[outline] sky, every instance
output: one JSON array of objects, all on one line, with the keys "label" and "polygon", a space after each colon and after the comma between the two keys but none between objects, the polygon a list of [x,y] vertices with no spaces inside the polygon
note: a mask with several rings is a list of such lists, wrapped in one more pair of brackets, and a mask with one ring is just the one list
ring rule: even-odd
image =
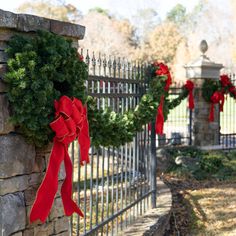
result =
[{"label": "sky", "polygon": [[[112,14],[130,19],[138,11],[136,10],[147,8],[151,8],[155,9],[158,13],[161,19],[165,18],[166,13],[171,9],[178,3],[184,5],[187,9],[187,11],[191,11],[198,2],[198,0],[141,0],[65,0],[66,3],[71,4],[77,7],[81,11],[85,14],[90,9],[96,7],[100,7],[109,10]],[[16,8],[26,0],[0,0],[0,9],[11,11],[15,12]],[[30,0],[35,1],[37,0]]]}]

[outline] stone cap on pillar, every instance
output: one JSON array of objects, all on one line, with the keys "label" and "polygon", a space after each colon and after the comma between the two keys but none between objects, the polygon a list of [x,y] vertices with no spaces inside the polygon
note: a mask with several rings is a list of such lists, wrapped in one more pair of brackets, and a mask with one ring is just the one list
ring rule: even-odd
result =
[{"label": "stone cap on pillar", "polygon": [[207,52],[208,46],[206,40],[202,40],[200,44],[200,50],[202,54],[198,59],[191,62],[184,66],[184,67],[186,70],[186,77],[189,79],[218,79],[220,74],[220,69],[224,68],[222,64],[215,63],[210,60],[205,54],[206,50]]},{"label": "stone cap on pillar", "polygon": [[6,29],[10,29],[15,30],[21,32],[34,32],[38,30],[46,30],[56,34],[71,38],[80,40],[84,38],[85,32],[85,27],[81,25],[50,19],[33,15],[25,14],[17,14],[0,9],[0,28]]}]

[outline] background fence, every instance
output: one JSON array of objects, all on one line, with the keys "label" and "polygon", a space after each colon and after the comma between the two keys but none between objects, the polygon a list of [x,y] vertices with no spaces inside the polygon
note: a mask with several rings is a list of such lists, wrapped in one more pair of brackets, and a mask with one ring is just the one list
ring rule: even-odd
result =
[{"label": "background fence", "polygon": [[[167,119],[164,124],[164,135],[162,136],[157,136],[157,147],[169,146],[186,145],[192,145],[192,113],[193,112],[188,109],[188,100],[186,97],[181,103],[181,104],[172,110],[171,109]],[[169,99],[172,100],[179,96],[182,90],[181,89],[183,85],[184,84],[180,84],[174,83],[169,92]]]},{"label": "background fence", "polygon": [[[220,113],[220,143],[223,147],[224,148],[235,148],[236,146],[236,120],[235,122],[236,116],[236,107],[235,100],[228,95],[224,105],[224,111]],[[232,83],[236,86],[236,81],[235,74],[231,74],[231,79]]]}]

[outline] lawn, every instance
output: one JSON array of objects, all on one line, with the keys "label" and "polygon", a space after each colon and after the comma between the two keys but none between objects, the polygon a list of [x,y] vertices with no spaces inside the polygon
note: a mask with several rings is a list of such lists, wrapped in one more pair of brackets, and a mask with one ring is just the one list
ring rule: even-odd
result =
[{"label": "lawn", "polygon": [[204,235],[215,236],[236,236],[236,182],[231,183],[219,183],[212,187],[195,190],[186,191],[184,194],[185,199],[190,206],[191,223],[190,230],[190,235],[200,236]]},{"label": "lawn", "polygon": [[[171,225],[170,229],[166,232],[166,236],[186,235],[191,236],[236,236],[236,152],[234,151],[229,152],[217,151],[201,151],[195,148],[186,148],[182,149],[171,149],[168,151],[171,156],[171,166],[162,177],[166,183],[171,189],[173,197],[173,205],[170,224]],[[178,160],[176,164],[175,160]]]}]

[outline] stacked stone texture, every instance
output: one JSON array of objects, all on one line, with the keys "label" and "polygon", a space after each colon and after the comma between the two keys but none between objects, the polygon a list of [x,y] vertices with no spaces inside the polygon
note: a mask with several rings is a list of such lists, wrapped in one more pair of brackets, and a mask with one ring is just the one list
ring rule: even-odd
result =
[{"label": "stacked stone texture", "polygon": [[193,114],[193,141],[194,145],[199,146],[205,146],[218,145],[219,143],[219,133],[220,135],[219,128],[219,106],[215,104],[214,118],[214,122],[209,122],[208,119],[209,121],[210,108],[211,104],[205,101],[202,96],[202,92],[201,90],[204,79],[195,79],[195,83],[196,87],[194,94],[195,108]]},{"label": "stacked stone texture", "polygon": [[[18,236],[43,236],[52,235],[69,236],[69,217],[65,218],[59,191],[56,196],[52,209],[46,223],[42,225],[39,221],[32,224],[29,223],[29,214],[38,188],[43,178],[50,153],[51,147],[39,150],[32,145],[26,143],[23,137],[15,131],[13,125],[9,122],[10,112],[10,108],[6,94],[7,90],[7,86],[3,81],[7,68],[6,64],[7,57],[4,51],[7,46],[7,41],[15,34],[33,35],[36,30],[41,29],[47,30],[52,32],[72,39],[76,48],[78,45],[78,40],[83,38],[86,29],[82,26],[64,22],[57,21],[30,15],[20,14],[16,14],[4,11],[0,9],[0,236],[7,236],[11,235]],[[64,169],[62,166],[59,176],[59,190],[64,177]]]}]

